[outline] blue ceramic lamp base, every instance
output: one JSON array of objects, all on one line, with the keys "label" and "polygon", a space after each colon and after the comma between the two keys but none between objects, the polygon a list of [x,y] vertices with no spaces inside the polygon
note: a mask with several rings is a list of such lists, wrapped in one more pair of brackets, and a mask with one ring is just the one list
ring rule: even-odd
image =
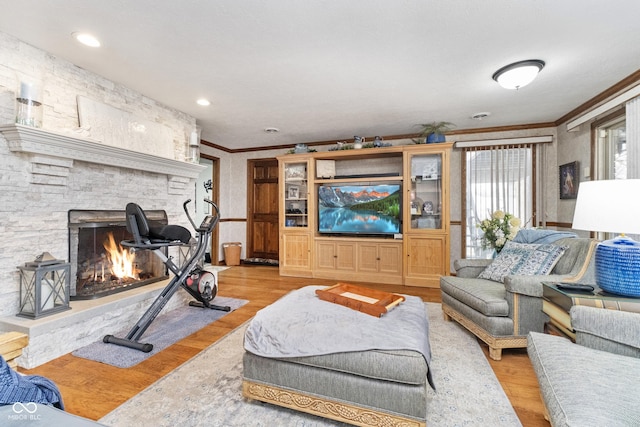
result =
[{"label": "blue ceramic lamp base", "polygon": [[619,295],[631,297],[640,297],[640,243],[633,240],[625,236],[619,236],[616,238],[599,243],[596,249],[595,260],[595,267],[596,281],[599,287],[605,291]]}]

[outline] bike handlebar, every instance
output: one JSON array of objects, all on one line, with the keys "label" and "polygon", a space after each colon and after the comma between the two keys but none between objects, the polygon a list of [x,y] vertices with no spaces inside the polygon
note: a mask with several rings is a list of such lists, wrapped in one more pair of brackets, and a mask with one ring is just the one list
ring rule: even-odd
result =
[{"label": "bike handlebar", "polygon": [[[192,225],[194,229],[194,230],[199,231],[202,227],[198,227],[193,220],[193,219],[189,213],[187,206],[191,201],[191,199],[187,199],[183,204],[183,208],[187,217],[189,221]],[[206,198],[202,199],[207,203],[211,205],[215,212],[214,213],[215,223],[217,223],[219,218],[220,212],[218,206],[212,201]]]}]

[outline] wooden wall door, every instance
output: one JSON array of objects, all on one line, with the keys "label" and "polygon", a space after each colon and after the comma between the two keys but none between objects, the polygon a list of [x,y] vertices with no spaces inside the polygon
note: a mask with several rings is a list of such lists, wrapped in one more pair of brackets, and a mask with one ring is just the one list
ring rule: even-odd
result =
[{"label": "wooden wall door", "polygon": [[248,183],[247,248],[246,253],[248,258],[256,258],[279,259],[278,196],[279,187],[278,182],[278,163],[276,159],[259,159],[248,161],[247,169],[249,174]]}]

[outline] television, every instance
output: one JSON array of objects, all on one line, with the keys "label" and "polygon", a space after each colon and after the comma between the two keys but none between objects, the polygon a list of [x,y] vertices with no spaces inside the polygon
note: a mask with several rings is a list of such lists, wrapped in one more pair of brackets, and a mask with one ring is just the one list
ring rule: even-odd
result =
[{"label": "television", "polygon": [[391,235],[401,232],[401,183],[346,183],[344,184],[326,184],[318,187],[318,232],[324,234]]}]

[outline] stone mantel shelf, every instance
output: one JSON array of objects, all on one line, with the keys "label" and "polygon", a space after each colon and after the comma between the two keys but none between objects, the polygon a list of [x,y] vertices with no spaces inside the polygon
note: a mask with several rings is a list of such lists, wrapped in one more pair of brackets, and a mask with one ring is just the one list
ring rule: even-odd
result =
[{"label": "stone mantel shelf", "polygon": [[68,159],[163,174],[172,177],[180,177],[192,179],[196,179],[205,166],[143,153],[106,145],[96,141],[18,124],[0,125],[0,131],[7,140],[10,151],[49,156],[64,159]]}]

